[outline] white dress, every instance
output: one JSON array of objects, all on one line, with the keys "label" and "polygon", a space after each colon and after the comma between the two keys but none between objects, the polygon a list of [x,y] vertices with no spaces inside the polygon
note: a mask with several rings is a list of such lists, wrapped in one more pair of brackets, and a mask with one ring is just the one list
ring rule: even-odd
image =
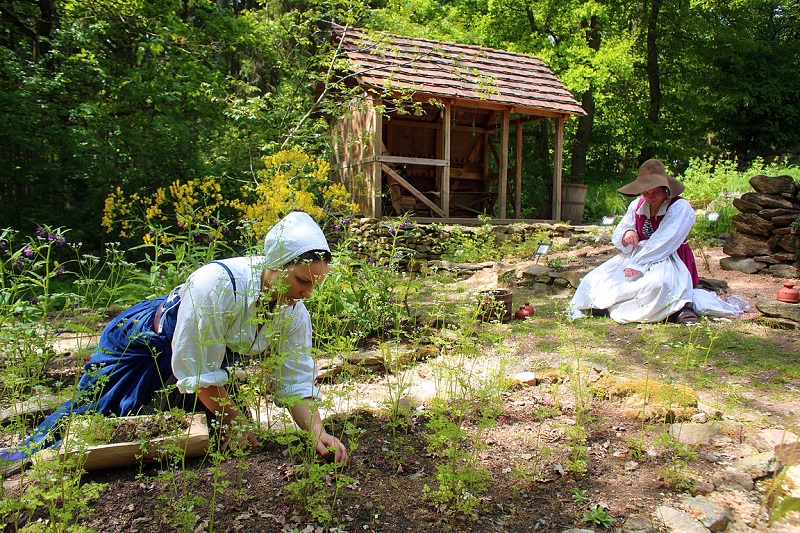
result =
[{"label": "white dress", "polygon": [[[656,216],[664,215],[657,229],[649,239],[641,241],[638,247],[623,246],[621,242],[623,234],[630,229],[636,231],[635,217],[639,198],[631,202],[626,213],[612,234],[612,242],[621,252],[587,274],[581,281],[567,309],[569,316],[575,319],[588,316],[592,309],[606,310],[611,318],[619,323],[642,322],[648,323],[662,321],[691,302],[696,313],[712,317],[736,316],[750,309],[748,303],[739,296],[732,295],[725,301],[713,292],[700,289],[692,288],[691,274],[677,254],[677,249],[686,239],[695,221],[694,211],[688,202],[681,199],[677,200],[667,209],[668,203],[664,202]],[[649,203],[643,201],[638,208],[638,214],[650,217]],[[642,272],[637,277],[626,278],[623,272],[627,267]]]},{"label": "white dress", "polygon": [[[612,242],[621,252],[587,274],[582,280],[568,307],[568,313],[573,318],[581,318],[589,315],[591,309],[607,310],[611,318],[619,323],[640,322],[660,322],[692,301],[693,293],[691,275],[677,254],[677,249],[686,239],[695,219],[694,211],[687,201],[680,199],[669,205],[665,201],[656,215],[664,215],[658,228],[649,239],[642,240],[637,247],[622,245],[622,237],[627,230],[636,230],[635,216],[639,202],[638,198],[631,202],[625,215],[612,234]],[[626,278],[623,273],[627,267],[641,272],[638,276]],[[643,201],[638,209],[640,214],[650,216],[648,203]]]}]

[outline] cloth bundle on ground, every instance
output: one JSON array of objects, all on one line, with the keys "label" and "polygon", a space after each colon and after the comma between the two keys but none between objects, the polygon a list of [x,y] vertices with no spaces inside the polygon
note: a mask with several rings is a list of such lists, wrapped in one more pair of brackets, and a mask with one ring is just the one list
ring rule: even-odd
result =
[{"label": "cloth bundle on ground", "polygon": [[273,321],[269,328],[251,319],[257,311],[256,304],[262,292],[261,275],[265,268],[277,270],[309,250],[330,250],[324,235],[318,225],[305,213],[295,212],[288,215],[272,228],[265,238],[265,256],[241,257],[212,262],[199,268],[183,284],[167,295],[138,303],[112,320],[103,330],[97,348],[85,366],[74,397],[60,406],[18,445],[0,451],[0,462],[15,462],[59,441],[59,423],[66,415],[92,412],[121,416],[134,414],[151,402],[155,393],[169,383],[176,383],[180,392],[194,392],[201,387],[227,384],[228,375],[225,369],[228,354],[256,355],[273,349],[286,356],[275,377],[282,386],[275,398],[302,397],[319,397],[319,390],[313,382],[318,371],[310,354],[311,338],[311,320],[302,300],[278,308],[271,314]]}]

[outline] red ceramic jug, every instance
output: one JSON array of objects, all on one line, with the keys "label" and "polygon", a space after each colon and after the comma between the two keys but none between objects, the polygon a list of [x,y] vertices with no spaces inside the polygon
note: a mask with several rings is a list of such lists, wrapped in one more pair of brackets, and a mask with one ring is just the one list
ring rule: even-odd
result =
[{"label": "red ceramic jug", "polygon": [[791,303],[796,303],[800,302],[800,292],[794,288],[794,284],[790,282],[785,282],[783,288],[779,289],[777,296],[777,300],[782,302]]}]

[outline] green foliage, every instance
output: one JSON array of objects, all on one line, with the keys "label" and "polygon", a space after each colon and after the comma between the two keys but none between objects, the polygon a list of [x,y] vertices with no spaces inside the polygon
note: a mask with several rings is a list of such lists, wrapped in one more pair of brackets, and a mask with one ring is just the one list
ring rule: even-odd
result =
[{"label": "green foliage", "polygon": [[782,519],[790,512],[800,512],[800,498],[792,496],[785,496],[770,514],[770,522],[775,522]]},{"label": "green foliage", "polygon": [[586,489],[582,489],[575,487],[572,492],[572,498],[577,504],[582,505],[588,501],[588,497],[587,495],[588,491]]},{"label": "green foliage", "polygon": [[586,523],[590,523],[605,529],[610,527],[617,520],[611,516],[608,510],[598,505],[585,512],[581,520]]},{"label": "green foliage", "polygon": [[695,158],[689,161],[689,165],[684,172],[681,180],[687,189],[682,193],[683,197],[692,200],[704,200],[709,202],[728,193],[739,192],[745,192],[751,189],[747,180],[755,174],[768,170],[757,162],[752,166],[750,172],[738,172],[735,161],[725,160],[716,160],[710,156]]},{"label": "green foliage", "polygon": [[388,251],[378,248],[374,255],[362,258],[352,254],[347,250],[364,246],[357,238],[348,233],[349,219],[340,219],[337,226],[344,231],[342,240],[334,253],[331,271],[322,285],[315,290],[308,302],[308,306],[312,311],[315,333],[315,347],[323,352],[332,353],[352,350],[367,336],[374,335],[383,338],[393,332],[396,338],[398,329],[409,319],[404,303],[406,293],[402,292],[400,284],[401,278],[399,263],[410,251],[402,248],[398,242],[399,236],[414,229],[403,219],[391,222],[383,228],[386,239],[390,241]]}]

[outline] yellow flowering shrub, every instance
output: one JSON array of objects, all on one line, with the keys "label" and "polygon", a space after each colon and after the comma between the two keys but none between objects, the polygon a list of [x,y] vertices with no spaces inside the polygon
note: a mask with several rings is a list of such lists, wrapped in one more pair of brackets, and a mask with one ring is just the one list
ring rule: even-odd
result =
[{"label": "yellow flowering shrub", "polygon": [[221,184],[215,179],[191,180],[184,182],[175,181],[166,188],[160,187],[151,194],[126,194],[119,186],[106,198],[102,226],[108,233],[117,232],[122,238],[139,238],[146,244],[164,244],[174,239],[174,235],[182,233],[192,238],[202,226],[202,239],[222,240],[227,230],[220,220],[222,213],[238,213],[239,217],[247,221],[242,227],[243,239],[259,239],[281,218],[291,211],[301,210],[316,218],[329,214],[351,215],[356,212],[358,206],[350,201],[350,195],[342,184],[329,182],[330,166],[324,159],[313,158],[298,149],[289,149],[266,158],[255,182],[241,187],[236,198],[230,199],[223,197]]},{"label": "yellow flowering shrub", "polygon": [[166,243],[174,239],[169,232],[163,231],[174,225],[177,229],[172,234],[182,233],[193,234],[202,224],[204,238],[218,240],[224,237],[225,229],[218,219],[219,213],[231,203],[222,197],[220,184],[214,178],[207,178],[203,180],[190,180],[183,183],[176,180],[166,188],[160,187],[151,195],[141,195],[137,193],[126,195],[119,187],[106,198],[102,225],[109,234],[117,230],[121,238],[140,237],[145,244]]},{"label": "yellow flowering shrub", "polygon": [[279,152],[264,159],[265,167],[257,173],[257,183],[242,188],[240,198],[231,203],[240,213],[242,218],[250,221],[247,231],[250,237],[260,238],[281,218],[291,211],[300,210],[315,218],[321,218],[325,213],[350,214],[356,212],[357,206],[350,201],[350,196],[343,185],[329,182],[330,166],[324,159],[315,159],[296,148]]}]

